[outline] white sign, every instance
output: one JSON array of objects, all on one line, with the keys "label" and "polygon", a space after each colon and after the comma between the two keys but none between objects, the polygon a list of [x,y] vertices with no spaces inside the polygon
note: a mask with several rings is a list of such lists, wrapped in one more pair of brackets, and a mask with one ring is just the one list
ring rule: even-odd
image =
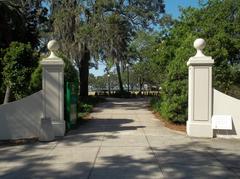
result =
[{"label": "white sign", "polygon": [[232,119],[230,115],[213,115],[212,118],[212,129],[219,129],[232,130]]}]

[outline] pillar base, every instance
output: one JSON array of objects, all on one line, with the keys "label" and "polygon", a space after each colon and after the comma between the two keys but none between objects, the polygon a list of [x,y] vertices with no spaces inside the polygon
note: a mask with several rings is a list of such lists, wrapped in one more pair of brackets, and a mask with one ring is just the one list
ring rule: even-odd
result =
[{"label": "pillar base", "polygon": [[201,122],[201,121],[199,122],[187,121],[187,135],[193,137],[211,138],[213,138],[213,130],[211,126],[211,123],[207,122]]},{"label": "pillar base", "polygon": [[43,141],[45,142],[49,141],[53,141],[55,137],[53,130],[53,128],[52,123],[50,118],[42,118],[41,121],[41,126],[39,134],[39,141]]},{"label": "pillar base", "polygon": [[65,125],[65,121],[52,121],[52,123],[54,134],[56,137],[61,137],[65,135],[66,126]]}]

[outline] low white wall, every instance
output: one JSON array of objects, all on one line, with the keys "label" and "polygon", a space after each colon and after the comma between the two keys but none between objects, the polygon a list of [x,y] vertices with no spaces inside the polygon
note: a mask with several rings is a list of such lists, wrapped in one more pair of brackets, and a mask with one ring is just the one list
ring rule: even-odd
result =
[{"label": "low white wall", "polygon": [[237,99],[227,95],[221,92],[214,89],[213,96],[213,115],[231,115],[232,117],[233,126],[233,130],[229,131],[230,130],[216,130],[214,131],[216,136],[219,137],[225,137],[223,136],[229,137],[240,138],[240,100]]},{"label": "low white wall", "polygon": [[41,120],[42,112],[42,91],[33,94],[29,96],[18,101],[16,101],[6,104],[0,106],[0,140],[18,139],[22,139],[38,137],[39,136],[39,132]]}]

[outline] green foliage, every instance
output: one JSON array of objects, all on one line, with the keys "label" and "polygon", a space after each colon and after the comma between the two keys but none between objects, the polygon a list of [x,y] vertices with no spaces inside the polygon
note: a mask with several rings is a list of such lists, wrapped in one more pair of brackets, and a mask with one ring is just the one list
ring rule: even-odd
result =
[{"label": "green foliage", "polygon": [[161,101],[161,97],[153,97],[152,99],[151,97],[150,104],[151,108],[152,107],[155,112],[159,112],[160,111]]},{"label": "green foliage", "polygon": [[[206,53],[210,55],[214,58],[215,62],[213,70],[214,78],[213,82],[214,87],[223,92],[228,94],[231,90],[231,86],[237,83],[236,79],[237,71],[240,71],[238,66],[239,62],[239,53],[240,41],[239,37],[240,27],[239,23],[240,19],[240,2],[233,0],[226,0],[222,1],[218,0],[216,1],[209,1],[206,7],[204,7],[200,13],[204,14],[204,22],[199,24],[199,28],[202,31],[198,33],[205,38],[208,44],[208,48],[206,48]],[[238,70],[235,70],[237,66]],[[200,15],[196,14],[195,16]]]},{"label": "green foliage", "polygon": [[31,92],[36,92],[42,89],[42,68],[41,64],[38,64],[38,66],[34,71],[31,76],[30,87],[30,89],[33,91]]},{"label": "green foliage", "polygon": [[187,71],[187,67],[186,63],[189,57],[193,55],[193,51],[192,44],[195,38],[193,36],[189,35],[189,37],[184,40],[182,38],[182,42],[181,47],[175,50],[175,58],[171,61],[167,67],[166,79],[165,80],[162,86],[162,103],[160,109],[162,116],[176,123],[184,123],[187,119],[187,91],[188,85],[187,78],[188,76]]},{"label": "green foliage", "polygon": [[2,60],[3,66],[4,64],[2,75],[3,75],[4,85],[10,88],[13,95],[15,99],[19,99],[31,93],[29,86],[31,78],[31,75],[34,70],[37,66],[38,60],[38,54],[32,50],[31,45],[29,44],[25,44],[17,42],[12,42],[6,52]]},{"label": "green foliage", "polygon": [[93,107],[93,106],[88,104],[84,104],[80,103],[79,111],[81,112],[85,112],[88,113],[92,111]]},{"label": "green foliage", "polygon": [[139,78],[141,78],[141,84],[145,83],[151,85],[157,86],[159,87],[166,77],[166,67],[168,64],[171,57],[172,50],[170,44],[169,46],[168,41],[163,41],[163,38],[161,33],[154,32],[140,31],[137,35],[137,36],[133,42],[132,42],[130,47],[132,51],[131,58],[137,58],[138,63],[133,65],[131,76],[134,77],[135,84],[138,81],[140,81]]},{"label": "green foliage", "polygon": [[[128,47],[136,32],[139,28],[149,29],[153,23],[157,23],[161,15],[164,11],[164,5],[163,1],[157,1],[135,0],[130,1],[126,0],[119,1],[115,0],[81,1],[73,0],[71,1],[65,0],[60,1],[52,1],[50,4],[52,8],[52,15],[54,34],[61,39],[61,47],[65,54],[72,58],[71,60],[76,62],[80,72],[85,72],[85,70],[80,68],[87,68],[86,73],[88,69],[88,65],[81,65],[81,62],[88,60],[90,62],[90,58],[86,59],[86,52],[89,52],[90,56],[96,61],[99,59],[112,62],[106,64],[115,64],[117,69],[119,85],[119,89],[123,91],[119,62],[127,63]],[[80,84],[88,85],[86,80],[81,79],[84,74],[80,74]]]},{"label": "green foliage", "polygon": [[[3,76],[1,72],[0,74],[0,103],[2,103],[2,99],[4,98],[5,91],[5,87],[3,81]],[[0,72],[4,71],[3,70],[2,58],[4,57],[4,50],[0,49]]]},{"label": "green foliage", "polygon": [[[60,54],[59,55],[63,60],[65,64],[64,67],[64,81],[67,82],[73,82],[78,81],[78,73],[76,69],[72,64],[64,55]],[[32,91],[38,91],[42,89],[42,67],[40,63],[39,62],[38,66],[32,74],[31,76],[30,87]]]},{"label": "green foliage", "polygon": [[93,108],[93,106],[97,105],[99,103],[107,101],[103,98],[94,96],[89,96],[87,97],[82,97],[81,96],[80,101],[78,105],[80,114],[80,116],[84,116],[84,114],[91,112]]},{"label": "green foliage", "polygon": [[236,96],[238,95],[236,88],[239,88],[239,62],[239,52],[240,40],[239,36],[240,28],[239,22],[240,18],[240,1],[230,0],[215,0],[213,1],[209,1],[199,9],[191,8],[182,9],[182,14],[179,20],[175,22],[169,31],[163,36],[164,42],[160,44],[158,48],[160,53],[150,60],[152,62],[156,64],[154,65],[164,64],[165,70],[163,68],[163,76],[161,85],[162,89],[161,95],[161,100],[153,103],[155,107],[161,114],[165,118],[176,123],[184,123],[187,119],[187,78],[188,80],[186,61],[195,53],[192,45],[195,39],[199,37],[203,38],[207,41],[207,46],[204,53],[213,57],[215,61],[213,75],[213,83],[214,87],[226,93]]},{"label": "green foliage", "polygon": [[95,77],[94,75],[90,75],[89,82],[89,86],[94,90],[103,90],[105,89],[106,91],[107,87],[108,83],[107,85],[108,80],[107,75],[101,76],[99,76]]},{"label": "green foliage", "polygon": [[79,81],[78,76],[78,72],[71,62],[64,56],[60,55],[60,58],[61,56],[63,60],[65,65],[64,68],[64,81],[67,82],[65,81],[72,82]]},{"label": "green foliage", "polygon": [[1,32],[0,35],[0,46],[1,48],[5,48],[8,47],[12,39],[13,40],[17,40],[22,39],[22,34],[25,34],[25,20],[22,12],[21,11],[19,6],[15,3],[11,1],[0,1],[0,12],[1,10],[0,19]]},{"label": "green foliage", "polygon": [[0,24],[1,28],[0,39],[0,48],[7,48],[12,41],[16,41],[24,43],[30,43],[35,49],[39,44],[39,32],[44,30],[46,27],[47,17],[48,11],[47,13],[47,8],[42,6],[44,0],[23,0],[19,1],[13,0],[0,0]]}]

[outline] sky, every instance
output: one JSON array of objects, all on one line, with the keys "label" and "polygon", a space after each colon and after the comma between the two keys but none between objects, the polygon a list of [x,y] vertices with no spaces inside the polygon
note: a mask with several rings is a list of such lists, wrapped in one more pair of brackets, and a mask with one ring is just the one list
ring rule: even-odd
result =
[{"label": "sky", "polygon": [[[180,16],[179,7],[190,7],[188,6],[195,7],[199,7],[199,3],[197,2],[200,0],[164,0],[165,4],[165,10],[167,14],[171,14],[174,18],[178,18]],[[94,74],[96,76],[100,76],[104,75],[104,73],[105,65],[103,63],[99,63],[97,71],[95,68],[90,69],[90,73]]]}]

